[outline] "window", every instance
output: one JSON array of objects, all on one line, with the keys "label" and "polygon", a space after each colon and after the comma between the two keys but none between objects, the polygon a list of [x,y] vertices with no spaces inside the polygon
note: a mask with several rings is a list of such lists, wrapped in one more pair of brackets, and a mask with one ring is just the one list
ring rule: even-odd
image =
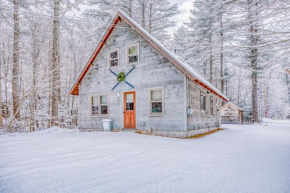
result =
[{"label": "window", "polygon": [[206,98],[205,94],[201,93],[200,98],[200,103],[201,107],[200,105],[201,110],[207,111],[206,110]]},{"label": "window", "polygon": [[91,116],[99,116],[108,115],[108,111],[107,96],[106,94],[102,94],[100,95],[95,95],[91,96]]},{"label": "window", "polygon": [[127,64],[130,65],[138,64],[139,62],[139,44],[135,44],[133,45],[127,46]]},{"label": "window", "polygon": [[154,116],[162,116],[164,113],[164,103],[163,94],[164,96],[163,88],[151,88],[153,89],[149,89],[149,115]]},{"label": "window", "polygon": [[210,111],[211,115],[214,115],[214,111],[213,102],[213,97],[210,97]]},{"label": "window", "polygon": [[110,50],[108,53],[108,62],[109,64],[108,63],[109,68],[114,68],[118,67],[119,61],[119,49],[114,49],[116,50]]}]

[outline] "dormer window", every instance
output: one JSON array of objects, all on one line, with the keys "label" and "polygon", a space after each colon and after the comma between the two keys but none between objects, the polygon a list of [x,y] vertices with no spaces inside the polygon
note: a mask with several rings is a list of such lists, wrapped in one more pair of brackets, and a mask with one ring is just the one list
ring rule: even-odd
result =
[{"label": "dormer window", "polygon": [[130,65],[134,65],[139,63],[139,44],[137,44],[139,43],[127,46],[127,64]]},{"label": "dormer window", "polygon": [[108,62],[109,64],[108,63],[109,68],[114,68],[118,67],[119,63],[119,49],[113,49],[115,50],[110,50],[108,53]]}]

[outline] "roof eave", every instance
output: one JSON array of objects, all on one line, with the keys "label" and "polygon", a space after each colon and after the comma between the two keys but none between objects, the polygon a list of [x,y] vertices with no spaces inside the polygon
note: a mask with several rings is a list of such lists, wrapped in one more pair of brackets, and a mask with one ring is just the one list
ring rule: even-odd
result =
[{"label": "roof eave", "polygon": [[91,56],[87,63],[84,67],[82,71],[74,83],[69,93],[72,95],[79,95],[79,86],[82,80],[92,64],[105,43],[114,29],[117,24],[120,20],[120,13],[119,10],[111,21],[110,24],[102,36],[101,40]]}]

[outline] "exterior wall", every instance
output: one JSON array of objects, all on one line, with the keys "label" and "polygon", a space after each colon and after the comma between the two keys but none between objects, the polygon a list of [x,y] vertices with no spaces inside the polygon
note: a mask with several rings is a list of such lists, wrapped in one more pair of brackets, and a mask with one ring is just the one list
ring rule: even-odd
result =
[{"label": "exterior wall", "polygon": [[242,122],[242,118],[241,114],[242,114],[240,110],[234,106],[230,104],[226,104],[221,110],[221,118],[222,124],[241,124]]},{"label": "exterior wall", "polygon": [[[220,125],[220,114],[219,110],[222,100],[215,95],[211,93],[207,93],[209,92],[204,88],[198,84],[188,79],[187,80],[187,107],[190,107],[193,111],[191,115],[187,117],[187,127],[188,135],[190,136],[202,133],[218,128]],[[206,111],[202,110],[201,111],[200,97],[201,91],[206,97]],[[211,115],[210,108],[210,97],[213,97],[213,115]]]},{"label": "exterior wall", "polygon": [[[184,87],[184,79],[185,75],[178,70],[174,65],[161,55],[147,42],[137,33],[126,24],[121,22],[122,27],[117,27],[104,47],[87,74],[81,83],[79,90],[79,119],[78,121],[80,130],[93,131],[102,130],[102,120],[108,118],[113,121],[113,129],[122,129],[124,124],[123,121],[123,93],[127,91],[136,91],[136,128],[142,130],[161,131],[165,132],[170,131],[184,131],[186,118],[185,120]],[[136,88],[133,89],[124,82],[120,83],[112,92],[111,90],[117,82],[116,76],[111,73],[107,66],[108,58],[108,50],[119,48],[119,67],[116,69],[111,69],[117,74],[123,71],[126,73],[133,67],[126,65],[126,46],[136,43],[139,43],[139,63],[133,71],[125,79]],[[149,88],[164,87],[164,116],[158,117],[149,116],[148,112],[149,106]],[[108,116],[104,117],[91,117],[90,95],[101,93],[108,93]],[[119,91],[120,97],[116,97]],[[143,126],[142,122],[145,122],[145,126]]]}]

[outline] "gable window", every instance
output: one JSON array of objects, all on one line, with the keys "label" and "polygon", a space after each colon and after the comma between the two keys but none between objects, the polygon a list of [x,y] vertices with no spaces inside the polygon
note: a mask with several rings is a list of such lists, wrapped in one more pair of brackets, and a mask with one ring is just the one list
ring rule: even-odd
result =
[{"label": "gable window", "polygon": [[210,111],[211,115],[214,115],[214,111],[213,102],[213,97],[210,97]]},{"label": "gable window", "polygon": [[138,43],[136,44],[132,44],[134,45],[127,46],[127,64],[130,65],[138,64],[139,62],[139,45]]},{"label": "gable window", "polygon": [[206,111],[206,98],[205,94],[201,93],[200,96],[200,106],[201,110]]},{"label": "gable window", "polygon": [[101,94],[99,95],[95,95],[91,96],[91,116],[101,116],[108,115],[108,110],[107,95],[105,94]]},{"label": "gable window", "polygon": [[149,115],[152,116],[163,116],[164,114],[164,95],[163,88],[153,88],[149,89]]},{"label": "gable window", "polygon": [[108,51],[108,62],[109,68],[114,68],[118,67],[119,63],[119,49],[116,49]]}]

